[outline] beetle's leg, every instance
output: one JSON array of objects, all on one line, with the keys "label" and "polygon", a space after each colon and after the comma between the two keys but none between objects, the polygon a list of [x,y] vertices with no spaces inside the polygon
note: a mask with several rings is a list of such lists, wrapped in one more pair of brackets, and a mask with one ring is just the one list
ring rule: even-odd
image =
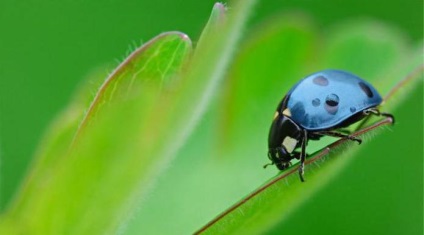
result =
[{"label": "beetle's leg", "polygon": [[395,122],[395,119],[393,115],[389,113],[381,112],[376,108],[369,108],[367,109],[362,111],[364,115],[366,115],[365,119],[356,127],[359,129],[363,128],[362,127],[367,121],[370,117],[372,115],[380,116],[389,117],[392,119],[392,124],[396,123]]},{"label": "beetle's leg", "polygon": [[300,163],[300,165],[298,169],[299,174],[300,178],[300,179],[303,183],[305,181],[303,176],[304,174],[304,169],[306,154],[306,150],[307,136],[307,132],[308,131],[304,130],[304,134],[301,146]]},{"label": "beetle's leg", "polygon": [[301,155],[301,153],[297,151],[295,151],[292,153],[292,157],[295,159],[299,160]]},{"label": "beetle's leg", "polygon": [[346,129],[338,129],[337,131],[343,134],[350,135],[352,132],[350,130]]},{"label": "beetle's leg", "polygon": [[378,116],[390,117],[392,120],[393,125],[395,122],[394,116],[392,114],[384,112],[380,112],[378,109],[374,108],[371,108],[364,110],[363,113],[368,116],[368,115],[372,114]]},{"label": "beetle's leg", "polygon": [[395,119],[393,115],[389,113],[383,112],[381,112],[380,115],[382,116],[391,118],[392,121],[392,125],[396,124],[395,123]]},{"label": "beetle's leg", "polygon": [[[296,151],[292,153],[293,158],[291,159],[295,159],[300,160],[301,156],[301,152]],[[306,153],[305,156],[306,158],[310,156]]]},{"label": "beetle's leg", "polygon": [[333,137],[337,137],[351,140],[356,141],[360,144],[362,143],[362,140],[359,138],[349,135],[342,134],[337,132],[329,131],[319,131],[321,132],[316,132],[317,134],[329,136]]},{"label": "beetle's leg", "polygon": [[363,113],[368,116],[368,115],[373,114],[378,116],[380,115],[380,111],[378,109],[374,108],[369,108],[364,110],[363,109]]}]

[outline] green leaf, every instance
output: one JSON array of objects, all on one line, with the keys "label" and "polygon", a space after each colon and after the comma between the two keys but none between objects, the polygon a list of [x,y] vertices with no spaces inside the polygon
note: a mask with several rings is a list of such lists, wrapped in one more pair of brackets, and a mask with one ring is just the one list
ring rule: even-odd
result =
[{"label": "green leaf", "polygon": [[[263,233],[285,220],[301,204],[305,202],[316,192],[337,175],[350,160],[357,157],[358,149],[365,149],[367,145],[358,147],[350,144],[330,154],[325,161],[315,165],[308,165],[305,177],[308,183],[302,184],[299,179],[297,174],[287,176],[263,190],[254,191],[255,196],[251,198],[249,196],[242,200],[236,208],[231,208],[229,212],[200,231],[210,234],[254,234]],[[320,55],[325,54],[320,63],[323,68],[333,64],[332,68],[348,69],[354,73],[365,74],[375,79],[377,84],[380,78],[386,79],[382,84],[398,81],[407,75],[395,77],[382,77],[381,74],[385,74],[388,66],[394,66],[406,58],[405,45],[403,40],[389,30],[383,30],[384,34],[380,35],[384,43],[376,41],[374,37],[361,37],[358,33],[357,27],[362,33],[365,27],[371,33],[372,23],[367,28],[362,22],[363,25],[345,26],[331,34],[336,36],[341,35],[343,39],[331,41],[327,44],[328,52],[315,53]],[[244,147],[246,153],[258,148],[252,141]],[[231,93],[241,92],[234,89],[247,90],[248,85],[232,87]],[[250,92],[251,100],[262,99],[263,95],[255,97],[259,92]],[[245,109],[250,109],[239,102],[231,101],[236,103],[233,109],[240,109],[240,105]],[[377,60],[371,58],[381,56],[381,52],[388,52],[383,54],[384,59]],[[296,172],[296,164],[295,166],[285,172]],[[244,70],[248,71],[251,66],[239,66]],[[351,63],[359,61],[364,58],[365,64]],[[244,123],[240,116],[236,116],[235,120]],[[392,111],[395,106],[391,106],[384,111]],[[366,50],[357,52],[361,48],[366,48]],[[254,122],[247,125],[250,129]],[[420,81],[416,75],[414,81]],[[246,94],[244,102],[249,98]],[[402,71],[399,65],[397,71]],[[267,82],[265,78],[261,83]],[[245,132],[245,136],[251,136]],[[366,52],[370,53],[367,58]],[[270,70],[274,69],[270,65]],[[249,113],[244,111],[239,113]]]},{"label": "green leaf", "polygon": [[74,138],[78,138],[78,136],[85,126],[95,118],[101,110],[115,103],[119,103],[123,101],[146,91],[148,89],[148,93],[159,94],[164,87],[173,84],[172,79],[175,79],[175,71],[179,70],[184,60],[190,52],[191,47],[191,43],[187,36],[181,33],[175,32],[162,34],[148,42],[130,55],[106,80],[97,93],[84,118]]},{"label": "green leaf", "polygon": [[[80,131],[77,135],[73,146],[69,149],[70,144],[79,120],[84,101],[79,99],[67,110],[74,115],[67,126],[62,117],[49,136],[47,148],[43,148],[37,160],[35,170],[31,175],[14,204],[6,215],[21,225],[18,229],[23,233],[44,234],[51,232],[58,234],[63,233],[102,233],[115,230],[128,213],[128,195],[137,190],[138,178],[133,175],[144,168],[135,169],[138,165],[133,162],[141,159],[139,142],[134,141],[139,135],[140,121],[157,99],[162,88],[171,82],[187,59],[191,49],[191,44],[186,35],[179,33],[165,33],[147,43],[130,55],[109,77],[101,87],[79,127]],[[89,208],[93,208],[88,221],[82,216]],[[114,183],[120,186],[111,188]],[[55,215],[54,219],[50,219],[51,214]],[[125,180],[130,174],[131,180]],[[134,168],[125,169],[128,165]],[[120,180],[126,183],[119,184]],[[107,209],[97,210],[103,207]]]},{"label": "green leaf", "polygon": [[[84,118],[70,148],[65,157],[60,158],[41,189],[36,193],[25,193],[25,200],[18,202],[16,207],[6,215],[9,222],[22,224],[19,230],[24,233],[30,231],[36,234],[54,233],[91,234],[112,233],[125,226],[125,222],[136,208],[139,201],[156,181],[156,177],[176,154],[179,148],[183,144],[206,109],[229,64],[254,1],[237,2],[232,14],[221,27],[213,27],[205,34],[202,44],[198,48],[180,80],[174,83],[167,93],[161,93],[162,85],[157,86],[157,77],[175,66],[162,66],[164,61],[173,63],[175,58],[174,53],[179,47],[167,50],[162,44],[164,36],[152,41],[143,53],[130,56],[111,76],[100,89]],[[177,39],[187,42],[187,38],[178,35]],[[141,78],[132,79],[136,76]],[[54,218],[49,217],[54,214]]]},{"label": "green leaf", "polygon": [[226,7],[221,3],[215,3],[212,10],[210,17],[206,25],[203,30],[197,43],[197,47],[201,47],[205,40],[209,40],[207,39],[215,30],[215,32],[224,26],[226,19]]},{"label": "green leaf", "polygon": [[[202,34],[201,42],[196,50],[191,69],[187,75],[187,79],[193,79],[182,92],[186,97],[171,103],[168,107],[178,110],[178,116],[172,116],[175,123],[181,123],[191,128],[198,122],[199,114],[204,112],[208,106],[206,102],[210,102],[214,97],[214,91],[225,73],[231,58],[237,45],[235,40],[239,40],[242,30],[240,23],[246,20],[248,9],[251,7],[252,1],[241,1],[233,9],[232,14],[227,17],[212,15],[208,23],[216,26],[206,26],[205,30]],[[188,220],[184,217],[175,216],[164,226],[161,220],[166,220],[167,216],[176,215],[171,212],[180,213],[172,204],[166,213],[157,213],[158,207],[150,214],[152,205],[161,206],[158,208],[164,208],[166,203],[172,202],[178,198],[177,195],[173,195],[171,200],[164,199],[156,204],[150,202],[159,198],[167,197],[169,192],[156,196],[157,189],[155,191],[155,197],[149,197],[146,202],[142,204],[142,210],[138,213],[129,226],[129,233],[139,234],[140,233],[188,233],[194,230],[198,226],[197,219]],[[195,164],[192,157],[196,155],[202,157],[196,157],[195,161],[205,161],[211,145],[208,144],[213,130],[204,127],[205,118],[197,128],[194,136],[186,143],[190,146],[184,148],[179,155],[182,155],[172,164],[174,165],[182,163],[186,165],[178,169],[190,169],[190,174],[197,175],[205,168],[198,167],[191,169]],[[176,149],[175,142],[188,137],[184,133],[188,130],[178,131],[178,126],[182,124],[178,124],[173,126],[177,134],[181,133],[186,136],[180,136],[166,135],[164,143],[168,143],[169,151]],[[177,187],[176,183],[181,184],[184,188],[184,195],[190,194],[188,192],[196,191],[196,187],[191,187],[178,180],[182,178],[172,178],[166,183],[172,187]],[[222,5],[217,4],[214,8],[213,12],[223,13]],[[197,98],[190,94],[198,91],[203,97]],[[225,19],[225,25],[220,21],[217,22],[213,19]],[[190,103],[196,106],[196,110],[191,106],[184,105],[184,103]],[[183,208],[186,213],[188,210],[193,211],[194,207],[189,208]],[[201,151],[195,154],[191,148],[196,145],[196,152]],[[173,169],[168,169],[166,176],[161,176],[161,178],[168,176],[168,172]],[[205,77],[210,80],[198,80]],[[210,117],[208,117],[207,123],[211,122]],[[189,153],[187,155],[187,149],[191,149]],[[158,153],[154,155],[163,155],[163,153]],[[187,196],[184,200],[190,200]],[[184,175],[179,171],[180,176]]]},{"label": "green leaf", "polygon": [[[251,9],[256,1],[254,0],[236,1],[231,15],[226,18],[222,17],[216,17],[216,12],[210,21],[214,26],[207,26],[205,33],[202,36],[201,44],[197,47],[190,65],[190,69],[186,73],[184,82],[186,85],[181,87],[180,94],[168,107],[180,114],[175,116],[169,115],[172,126],[175,130],[176,136],[168,135],[164,138],[164,142],[176,142],[169,148],[169,152],[175,151],[181,145],[180,140],[186,140],[202,115],[208,107],[209,102],[214,96],[216,90],[223,78],[234,54],[235,50],[242,35],[244,27]],[[216,4],[213,12],[217,11],[222,13],[222,5]],[[215,24],[215,19],[225,19],[225,23],[221,24]]]}]

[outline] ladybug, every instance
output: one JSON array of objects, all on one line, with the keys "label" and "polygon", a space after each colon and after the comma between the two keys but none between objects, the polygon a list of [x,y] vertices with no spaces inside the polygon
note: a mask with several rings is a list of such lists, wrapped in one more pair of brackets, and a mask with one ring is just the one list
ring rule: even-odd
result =
[{"label": "ladybug", "polygon": [[298,169],[300,180],[304,182],[304,164],[306,156],[306,146],[309,140],[318,140],[324,136],[332,136],[355,141],[361,144],[362,140],[358,138],[340,131],[341,128],[346,127],[361,120],[365,117],[371,115],[386,116],[390,117],[394,120],[393,115],[380,112],[376,107],[382,103],[382,98],[375,88],[369,83],[355,75],[344,71],[336,70],[324,70],[312,74],[299,81],[296,85],[292,87],[279,104],[275,113],[269,133],[268,144],[268,158],[273,162],[264,166],[264,167],[275,164],[279,170],[284,170],[290,166],[290,161],[294,159],[300,160],[300,165]]}]

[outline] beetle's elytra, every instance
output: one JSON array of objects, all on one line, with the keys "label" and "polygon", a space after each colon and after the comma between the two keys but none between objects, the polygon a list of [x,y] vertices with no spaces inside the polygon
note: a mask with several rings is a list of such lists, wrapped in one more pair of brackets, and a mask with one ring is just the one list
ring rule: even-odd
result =
[{"label": "beetle's elytra", "polygon": [[330,136],[349,139],[361,143],[361,139],[354,137],[350,135],[337,132],[338,129],[348,126],[372,114],[377,115],[389,116],[393,118],[392,114],[382,113],[376,107],[382,103],[382,97],[373,86],[364,80],[350,73],[338,70],[324,70],[310,75],[301,80],[295,85],[291,89],[280,102],[274,115],[268,138],[268,157],[278,169],[283,170],[289,167],[291,159],[300,159],[299,174],[301,181],[304,181],[303,175],[304,171],[304,163],[306,156],[306,145],[309,140],[317,140],[324,136]]}]

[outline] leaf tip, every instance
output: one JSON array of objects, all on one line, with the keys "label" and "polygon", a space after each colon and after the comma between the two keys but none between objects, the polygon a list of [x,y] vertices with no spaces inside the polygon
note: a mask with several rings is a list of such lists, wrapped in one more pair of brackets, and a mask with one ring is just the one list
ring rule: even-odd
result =
[{"label": "leaf tip", "polygon": [[226,7],[223,3],[219,2],[216,2],[214,5],[213,9],[216,10],[220,11],[221,14],[222,12],[222,14],[226,12]]}]

